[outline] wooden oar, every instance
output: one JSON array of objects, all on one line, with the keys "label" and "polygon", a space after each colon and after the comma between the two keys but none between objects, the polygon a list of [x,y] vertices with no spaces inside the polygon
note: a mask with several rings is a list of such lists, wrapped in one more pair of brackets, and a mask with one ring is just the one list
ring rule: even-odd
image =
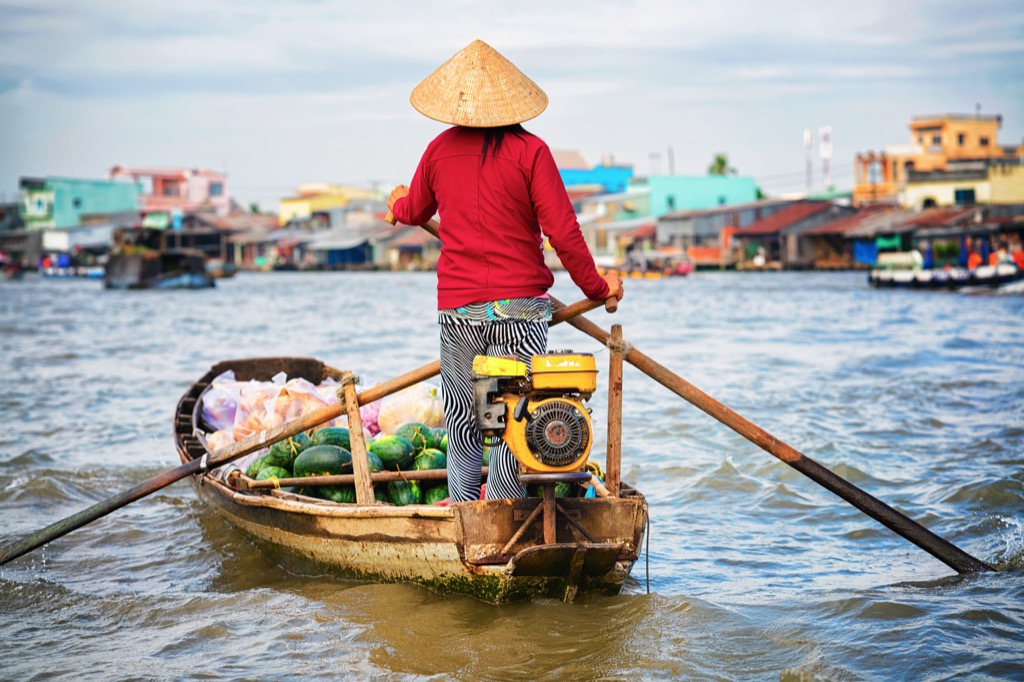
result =
[{"label": "wooden oar", "polygon": [[[0,551],[0,566],[64,535],[188,476],[215,468],[340,416],[345,406],[338,402],[318,409],[302,417],[275,428],[258,432],[208,455],[190,461],[150,479],[132,488],[93,505],[75,514],[31,534]],[[357,395],[359,406],[371,403],[397,391],[438,375],[440,371],[440,361],[436,360],[417,369],[369,388]],[[600,306],[601,302],[584,300],[569,306],[562,306],[553,313],[549,326],[557,324]]]},{"label": "wooden oar", "polygon": [[[626,360],[656,381],[760,447],[843,499],[960,573],[996,570],[967,553],[803,454],[714,399],[635,348],[627,347],[624,356]],[[569,324],[607,346],[611,335],[585,318],[579,317],[569,320]]]}]

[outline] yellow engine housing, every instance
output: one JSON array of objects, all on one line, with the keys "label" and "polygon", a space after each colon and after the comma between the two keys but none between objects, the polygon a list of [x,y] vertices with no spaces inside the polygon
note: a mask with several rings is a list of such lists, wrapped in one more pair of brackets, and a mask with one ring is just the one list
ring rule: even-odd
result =
[{"label": "yellow engine housing", "polygon": [[536,355],[531,358],[531,380],[534,389],[539,391],[554,390],[565,390],[590,395],[596,390],[597,380],[596,362],[593,355],[563,352]]},{"label": "yellow engine housing", "polygon": [[[593,442],[593,431],[589,411],[578,398],[570,395],[529,400],[526,407],[530,419],[508,419],[502,436],[513,454],[527,472],[549,473],[577,471],[585,467]],[[519,402],[526,398],[516,398],[509,406],[511,412],[518,412]]]},{"label": "yellow engine housing", "polygon": [[594,440],[589,410],[583,405],[596,389],[596,363],[592,354],[556,351],[532,356],[529,366],[515,358],[479,355],[474,358],[474,398],[477,415],[477,425],[486,436],[501,436],[526,472],[555,473],[578,471],[584,468]]}]

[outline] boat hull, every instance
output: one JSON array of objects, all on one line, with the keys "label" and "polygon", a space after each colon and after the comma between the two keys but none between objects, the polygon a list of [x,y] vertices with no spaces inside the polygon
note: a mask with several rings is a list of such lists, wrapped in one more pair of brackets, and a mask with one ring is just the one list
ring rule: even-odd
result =
[{"label": "boat hull", "polygon": [[870,285],[877,288],[896,288],[946,290],[974,287],[996,288],[1024,280],[1024,271],[1011,264],[1001,264],[996,266],[984,266],[974,269],[960,268],[938,269],[874,269],[869,272],[868,279]]},{"label": "boat hull", "polygon": [[199,254],[182,251],[165,251],[152,253],[112,254],[109,259],[103,275],[104,285],[106,289],[202,289],[216,286],[214,277],[206,272],[203,257]]},{"label": "boat hull", "polygon": [[[297,572],[328,572],[343,578],[376,582],[413,582],[440,593],[466,594],[494,604],[537,597],[571,600],[581,593],[618,594],[636,560],[646,528],[648,510],[644,497],[626,485],[620,497],[558,498],[554,542],[545,542],[540,510],[541,498],[468,502],[445,506],[430,505],[342,504],[275,489],[261,491],[241,490],[234,482],[242,473],[231,465],[189,478],[198,498],[226,521],[255,540],[275,562]],[[318,381],[335,371],[312,359],[258,359],[219,364],[179,400],[174,432],[183,463],[206,454],[199,415],[200,398],[208,383],[227,368],[234,368],[240,381],[280,371]]]}]

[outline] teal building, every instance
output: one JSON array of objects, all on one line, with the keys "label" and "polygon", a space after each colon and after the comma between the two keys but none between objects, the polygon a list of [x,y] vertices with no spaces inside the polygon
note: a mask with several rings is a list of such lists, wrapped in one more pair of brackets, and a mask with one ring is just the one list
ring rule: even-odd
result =
[{"label": "teal building", "polygon": [[[703,210],[722,206],[751,203],[757,199],[757,188],[753,178],[732,176],[708,175],[706,176],[651,176],[642,181],[650,191],[649,205],[652,216],[660,216],[677,211]],[[636,186],[645,186],[638,182]]]},{"label": "teal building", "polygon": [[138,202],[142,188],[136,183],[49,177],[44,179],[32,178],[22,178],[20,182],[19,212],[26,230],[65,229],[96,222],[109,222],[111,217],[138,211]]}]

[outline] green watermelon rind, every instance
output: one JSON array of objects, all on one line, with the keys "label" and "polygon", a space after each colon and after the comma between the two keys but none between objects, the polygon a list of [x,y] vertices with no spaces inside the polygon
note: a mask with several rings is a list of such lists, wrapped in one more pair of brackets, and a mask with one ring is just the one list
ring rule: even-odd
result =
[{"label": "green watermelon rind", "polygon": [[434,504],[450,497],[447,485],[443,483],[427,490],[424,496],[424,504]]},{"label": "green watermelon rind", "polygon": [[403,506],[422,503],[422,494],[418,487],[412,482],[399,480],[397,481],[391,481],[387,483],[388,496],[391,502],[397,506]]},{"label": "green watermelon rind", "polygon": [[348,428],[336,426],[337,427],[324,427],[314,432],[311,438],[313,445],[334,445],[347,450],[351,450],[351,443],[350,432]]},{"label": "green watermelon rind", "polygon": [[261,469],[255,478],[255,480],[266,480],[272,478],[277,478],[279,479],[292,477],[292,472],[283,467],[272,465],[268,465]]},{"label": "green watermelon rind", "polygon": [[293,462],[293,470],[295,477],[303,477],[323,475],[335,475],[352,473],[352,464],[351,453],[346,449],[333,445],[313,445],[303,451]]},{"label": "green watermelon rind", "polygon": [[418,422],[406,422],[398,427],[391,435],[405,438],[411,442],[416,452],[420,452],[432,445],[433,441],[433,429],[425,424]]},{"label": "green watermelon rind", "polygon": [[371,441],[367,447],[368,451],[380,458],[386,470],[407,470],[412,465],[415,448],[409,440],[403,437],[390,435],[392,436],[379,436]]}]

